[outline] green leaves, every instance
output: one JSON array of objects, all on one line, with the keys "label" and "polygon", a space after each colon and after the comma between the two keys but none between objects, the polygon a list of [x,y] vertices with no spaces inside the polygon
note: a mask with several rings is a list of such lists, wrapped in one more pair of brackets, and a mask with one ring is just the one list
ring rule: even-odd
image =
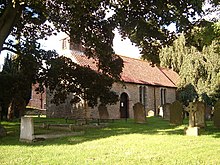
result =
[{"label": "green leaves", "polygon": [[199,24],[194,26],[194,28],[189,31],[186,36],[188,46],[189,45],[195,46],[199,51],[202,51],[203,47],[211,45],[213,40],[218,40],[219,42],[220,30],[220,21],[213,23],[215,22],[211,22],[204,20],[203,20],[199,22]]},{"label": "green leaves", "polygon": [[196,16],[196,14],[200,15],[202,12],[202,8],[203,0],[199,1],[159,1],[155,0],[151,1],[142,1],[139,0],[135,1],[116,1],[115,11],[114,18],[117,23],[119,30],[123,37],[127,36],[139,47],[142,49],[142,58],[153,61],[154,63],[158,63],[159,61],[158,55],[160,50],[163,46],[171,44],[174,39],[175,39],[175,35],[171,32],[170,33],[168,27],[171,23],[175,23],[177,28],[177,32],[183,31],[191,27],[192,23],[190,20]]},{"label": "green leaves", "polygon": [[218,99],[220,95],[216,95],[217,90],[219,90],[219,83],[220,83],[218,75],[219,75],[220,71],[219,52],[216,51],[216,48],[219,47],[218,41],[213,40],[210,46],[204,46],[201,52],[196,48],[191,46],[192,47],[187,47],[184,35],[183,34],[174,42],[173,46],[163,48],[160,55],[161,65],[163,66],[172,68],[179,73],[181,79],[178,86],[178,91],[179,99],[186,104],[189,101],[197,100],[201,100],[206,101],[207,104],[212,104],[214,100]]},{"label": "green leaves", "polygon": [[[91,101],[91,105],[96,105],[98,96],[106,104],[109,97],[115,94],[110,92],[110,88],[113,82],[120,79],[120,74],[122,71],[123,63],[121,59],[115,55],[112,47],[114,35],[113,31],[116,27],[123,37],[129,37],[142,51],[143,58],[158,63],[159,61],[159,50],[165,45],[170,45],[175,38],[175,34],[169,31],[168,26],[174,22],[177,27],[177,32],[184,31],[191,27],[192,21],[189,20],[202,13],[202,6],[204,0],[183,1],[185,0],[175,1],[169,0],[165,1],[151,0],[152,1],[132,0],[117,0],[113,1],[105,0],[94,0],[90,1],[86,0],[34,0],[36,1],[28,0],[9,0],[0,2],[0,51],[5,50],[11,51],[19,56],[18,60],[21,67],[22,72],[27,74],[31,81],[36,81],[44,83],[52,89],[57,89],[56,97],[64,98],[70,91],[75,92],[75,96],[83,97]],[[93,71],[89,68],[82,68],[65,58],[57,58],[56,52],[50,51],[44,51],[39,44],[39,40],[46,39],[55,33],[61,31],[67,33],[70,37],[72,42],[79,43],[81,42],[85,48],[85,54],[90,58],[95,58],[98,62],[99,73]],[[177,56],[175,64],[175,68],[179,68],[181,65],[182,56]],[[213,38],[210,34],[210,30],[205,30],[204,35],[211,37],[205,41],[209,42]],[[17,42],[11,42],[6,39],[10,34]],[[197,31],[194,36],[195,44],[198,44]],[[211,27],[214,32],[218,34],[218,29]],[[107,11],[112,11],[112,15],[107,15]],[[214,0],[209,2],[215,4],[218,2]],[[81,75],[91,77],[89,79]],[[83,92],[88,94],[81,96]],[[206,45],[202,40],[201,44]],[[179,51],[179,55],[183,54]],[[103,94],[99,90],[102,89]]]},{"label": "green leaves", "polygon": [[45,85],[48,86],[51,91],[54,92],[54,99],[51,101],[56,104],[63,103],[69,94],[72,94],[72,103],[74,103],[81,100],[78,98],[84,99],[88,101],[88,105],[92,107],[97,105],[100,97],[101,104],[113,104],[118,100],[118,96],[113,92],[112,93],[111,88],[112,84],[115,80],[104,73],[92,70],[88,67],[84,67],[77,64],[73,62],[69,59],[65,57],[60,57],[55,59],[50,60],[48,64],[50,66],[47,72],[45,80]]}]

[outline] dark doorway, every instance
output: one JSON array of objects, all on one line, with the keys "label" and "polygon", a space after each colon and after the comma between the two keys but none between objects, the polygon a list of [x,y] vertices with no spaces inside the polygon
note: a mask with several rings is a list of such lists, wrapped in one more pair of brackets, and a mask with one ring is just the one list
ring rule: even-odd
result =
[{"label": "dark doorway", "polygon": [[129,101],[127,93],[122,93],[120,97],[120,118],[127,118],[125,119],[129,118]]}]

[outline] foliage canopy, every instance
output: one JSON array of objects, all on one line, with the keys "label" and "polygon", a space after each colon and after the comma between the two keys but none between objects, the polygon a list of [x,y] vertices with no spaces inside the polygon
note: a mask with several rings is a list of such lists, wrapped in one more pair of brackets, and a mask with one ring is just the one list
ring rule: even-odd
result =
[{"label": "foliage canopy", "polygon": [[[91,1],[83,0],[68,0],[64,1],[60,0],[0,0],[0,52],[7,50],[12,52],[19,56],[19,66],[21,69],[25,65],[34,67],[34,72],[29,69],[25,70],[24,74],[30,75],[29,78],[32,82],[39,82],[49,86],[52,91],[56,85],[63,84],[59,91],[61,98],[65,98],[69,92],[75,92],[77,97],[82,92],[87,93],[87,99],[91,101],[91,105],[96,105],[98,97],[103,97],[99,91],[93,97],[89,97],[93,91],[90,88],[96,89],[101,85],[106,92],[105,95],[113,96],[109,89],[113,82],[119,80],[123,65],[122,59],[114,55],[113,47],[114,29],[118,28],[122,37],[128,37],[138,46],[142,49],[143,58],[155,62],[159,62],[159,50],[163,45],[170,44],[173,40],[175,34],[167,29],[170,24],[175,23],[178,32],[191,28],[194,22],[189,20],[195,19],[197,15],[201,16],[203,12],[202,7],[206,0],[201,0],[187,1],[183,0],[175,1],[162,1],[154,0],[150,1],[132,0],[95,0]],[[55,34],[61,31],[67,33],[73,42],[77,43],[81,42],[85,48],[85,54],[90,58],[94,58],[98,60],[98,67],[101,73],[97,73],[82,68],[65,58],[59,57],[58,59],[56,52],[43,50],[39,41]],[[85,87],[85,83],[74,75],[70,75],[73,79],[68,78],[71,71],[77,75],[88,74],[92,77],[91,84],[96,84],[95,88],[93,85]],[[77,82],[78,85],[87,88],[76,92],[74,87],[70,84]],[[209,3],[215,6],[220,3],[216,0],[210,0]],[[54,68],[58,70],[60,69],[65,72],[54,72]],[[104,76],[103,83],[98,83],[103,75]],[[62,70],[61,67],[66,68],[69,72]],[[110,77],[111,81],[107,81]],[[55,80],[53,84],[51,80]],[[103,103],[107,103],[106,99]]]},{"label": "foliage canopy", "polygon": [[187,48],[186,44],[186,40],[183,34],[176,40],[175,40],[173,45],[168,47],[168,46],[163,48],[160,54],[161,66],[168,67],[172,68],[179,73],[180,77],[180,81],[178,85],[179,99],[186,104],[190,101],[198,100],[202,100],[211,105],[220,98],[218,93],[220,88],[220,62],[218,59],[220,58],[219,45],[218,37],[213,40],[211,44],[207,46],[203,46],[202,51],[197,51],[199,50],[192,46]]}]

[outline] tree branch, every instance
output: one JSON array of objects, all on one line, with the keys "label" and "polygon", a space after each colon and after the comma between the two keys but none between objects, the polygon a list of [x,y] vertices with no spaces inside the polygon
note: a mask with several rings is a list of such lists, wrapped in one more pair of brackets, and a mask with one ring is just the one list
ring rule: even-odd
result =
[{"label": "tree branch", "polygon": [[3,47],[2,50],[2,51],[7,50],[5,51],[9,51],[13,53],[18,54],[18,51],[15,50],[7,47]]},{"label": "tree branch", "polygon": [[14,5],[11,0],[10,2],[9,0],[9,4],[7,5],[5,10],[3,14],[0,18],[0,52],[2,51],[3,47],[3,45],[5,41],[9,35],[14,26],[17,22],[20,19],[17,19],[21,16],[21,12],[22,6],[18,3],[16,3],[14,7]]}]

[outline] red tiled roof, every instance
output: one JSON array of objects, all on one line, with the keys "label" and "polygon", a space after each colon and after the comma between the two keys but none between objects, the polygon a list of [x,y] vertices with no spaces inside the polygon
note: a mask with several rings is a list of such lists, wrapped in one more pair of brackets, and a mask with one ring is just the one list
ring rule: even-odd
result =
[{"label": "red tiled roof", "polygon": [[82,54],[80,54],[76,52],[72,52],[72,54],[79,65],[87,67],[89,67],[94,70],[97,70],[97,61],[96,61],[92,58],[88,58],[88,57]]},{"label": "red tiled roof", "polygon": [[171,69],[165,68],[160,68],[160,69],[170,80],[171,81],[176,85],[177,85],[180,79],[180,78],[178,74],[179,73],[177,73]]},{"label": "red tiled roof", "polygon": [[[124,63],[124,67],[121,76],[124,81],[128,83],[133,83],[150,85],[159,86],[172,87],[176,87],[177,86],[173,83],[177,80],[172,80],[173,77],[169,77],[165,74],[164,70],[160,70],[157,66],[153,67],[151,66],[149,62],[138,59],[131,58],[123,56],[119,56],[123,59]],[[97,70],[96,62],[95,60],[91,58],[89,59],[84,55],[75,52],[71,54],[81,66],[88,66],[92,69]],[[170,75],[172,75],[171,73],[175,71],[169,71]]]},{"label": "red tiled roof", "polygon": [[157,66],[151,66],[149,62],[138,59],[135,59],[127,57],[121,56],[124,62],[124,66],[122,75],[122,79],[126,82],[151,85],[160,86],[172,87],[176,87],[176,85],[165,76]]}]

